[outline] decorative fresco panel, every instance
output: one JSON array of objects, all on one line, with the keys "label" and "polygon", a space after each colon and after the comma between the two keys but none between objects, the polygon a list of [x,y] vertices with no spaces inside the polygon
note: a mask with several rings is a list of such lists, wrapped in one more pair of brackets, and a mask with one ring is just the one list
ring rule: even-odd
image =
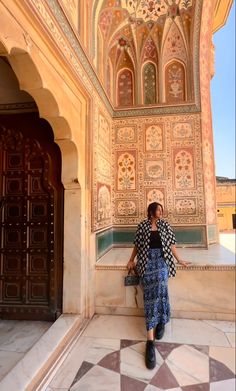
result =
[{"label": "decorative fresco panel", "polygon": [[[117,179],[112,181],[113,193],[113,206],[114,210],[113,225],[135,224],[145,217],[148,203],[158,199],[164,206],[164,214],[172,224],[203,224],[205,220],[205,213],[202,158],[201,145],[200,114],[185,114],[187,115],[159,116],[123,119],[115,119],[112,128],[112,171],[117,178],[119,157],[130,152],[130,145],[135,146],[136,158],[136,170],[137,178],[136,187],[132,189],[117,188]],[[117,211],[118,201],[133,201],[139,199],[137,218],[135,215]],[[126,140],[130,137],[118,139],[117,135],[118,129],[135,127],[136,141],[135,145]],[[129,204],[123,203],[120,211],[124,211],[124,204],[128,209]]]},{"label": "decorative fresco panel", "polygon": [[150,180],[156,180],[160,178],[164,178],[164,161],[162,160],[145,160],[145,179]]},{"label": "decorative fresco panel", "polygon": [[[120,108],[130,106],[136,102],[146,105],[157,104],[159,91],[164,90],[165,79],[163,75],[165,65],[171,60],[180,60],[188,70],[189,81],[193,89],[192,69],[193,63],[188,60],[193,52],[194,41],[192,38],[198,19],[195,14],[198,8],[195,1],[175,1],[129,0],[115,1],[106,0],[95,8],[95,27],[93,45],[94,43],[95,64],[98,70],[102,66],[106,68],[105,60],[101,57],[101,52],[107,52],[107,56],[111,59],[114,77],[118,81],[116,87],[114,84],[112,96],[116,96],[115,106]],[[187,99],[180,94],[180,80],[183,85],[181,89],[185,86],[187,79],[178,76],[178,82],[173,81],[177,76],[173,65],[169,70],[168,79],[170,95],[168,100],[175,102]],[[145,63],[149,64],[142,69],[142,87],[140,84],[140,67]],[[99,37],[102,30],[102,38]],[[174,91],[174,97],[170,96]],[[134,98],[131,93],[135,92]],[[158,84],[159,89],[155,88]]]},{"label": "decorative fresco panel", "polygon": [[157,99],[156,94],[156,68],[154,64],[149,62],[144,65],[143,70],[143,81],[144,99],[144,103],[147,104],[153,104],[155,103]]},{"label": "decorative fresco panel", "polygon": [[193,149],[187,148],[175,148],[173,152],[174,175],[174,180],[175,188],[178,189],[190,189],[195,187],[194,178],[194,170],[195,172],[193,153]]},{"label": "decorative fresco panel", "polygon": [[118,143],[133,143],[137,142],[137,138],[136,131],[137,133],[136,127],[126,126],[118,128],[117,127],[115,138],[115,142]]},{"label": "decorative fresco panel", "polygon": [[118,76],[117,87],[117,95],[118,93],[117,100],[118,106],[132,106],[133,104],[133,78],[132,73],[129,69],[125,69],[120,72]]},{"label": "decorative fresco panel", "polygon": [[164,46],[162,59],[162,63],[165,64],[169,61],[174,59],[178,59],[182,61],[186,64],[187,62],[187,57],[186,48],[183,37],[184,36],[184,32],[180,30],[176,23],[173,21],[170,28],[167,36],[165,42]]},{"label": "decorative fresco panel", "polygon": [[136,151],[119,151],[118,153],[117,151],[116,173],[116,186],[117,190],[136,190]]},{"label": "decorative fresco panel", "polygon": [[193,130],[193,126],[191,122],[182,122],[178,123],[174,123],[172,127],[173,137],[175,139],[192,139],[194,136]]},{"label": "decorative fresco panel", "polygon": [[167,216],[166,202],[165,198],[165,189],[161,188],[147,188],[145,189],[145,193],[146,209],[151,202],[158,202],[162,204],[164,211],[164,216]]},{"label": "decorative fresco panel", "polygon": [[124,217],[137,217],[138,215],[138,200],[130,200],[126,199],[122,200],[116,199],[115,202],[115,209],[117,212],[117,216]]},{"label": "decorative fresco panel", "polygon": [[185,101],[185,71],[184,67],[181,63],[177,61],[172,62],[166,66],[165,75],[165,80],[166,102],[168,103],[172,103],[176,102],[176,103]]},{"label": "decorative fresco panel", "polygon": [[105,107],[100,105],[102,103],[97,101],[93,107],[94,110],[93,115],[93,127],[92,125],[93,133],[93,142],[91,146],[91,153],[93,165],[92,171],[92,184],[93,190],[91,214],[92,216],[92,229],[94,230],[106,227],[112,225],[112,188],[111,181],[112,183],[111,152],[111,119],[106,111]]},{"label": "decorative fresco panel", "polygon": [[159,124],[157,125],[152,125],[147,127],[145,133],[145,147],[146,151],[162,151],[163,149],[163,124]]},{"label": "decorative fresco panel", "polygon": [[111,189],[109,185],[103,184],[98,182],[97,185],[97,201],[98,199],[97,208],[97,222],[110,220],[111,214]]},{"label": "decorative fresco panel", "polygon": [[198,199],[189,197],[179,198],[176,197],[175,202],[175,213],[178,215],[184,215],[182,216],[189,215],[196,215],[197,213],[197,200]]},{"label": "decorative fresco panel", "polygon": [[152,38],[150,36],[146,41],[145,45],[143,49],[142,60],[143,63],[148,60],[152,60],[155,63],[157,63],[157,60],[158,58],[156,46]]}]

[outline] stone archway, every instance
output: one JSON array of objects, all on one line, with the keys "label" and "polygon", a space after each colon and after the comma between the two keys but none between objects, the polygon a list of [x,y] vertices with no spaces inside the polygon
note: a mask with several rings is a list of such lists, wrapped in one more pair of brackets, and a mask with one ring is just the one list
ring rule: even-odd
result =
[{"label": "stone archway", "polygon": [[[46,72],[45,67],[42,66],[42,73],[40,67],[43,63],[39,52],[32,47],[32,53],[27,52],[27,47],[21,42],[17,42],[17,27],[15,40],[8,40],[7,34],[2,31],[2,36],[0,36],[0,55],[6,56],[19,82],[20,89],[25,91],[31,95],[35,101],[38,107],[40,117],[48,121],[53,130],[55,143],[57,143],[61,151],[62,161],[62,173],[61,178],[64,188],[64,249],[63,256],[64,260],[63,269],[63,313],[71,313],[78,314],[84,312],[84,302],[82,280],[84,280],[82,273],[83,268],[81,258],[81,241],[81,209],[82,195],[79,174],[80,168],[78,162],[79,153],[77,144],[74,138],[72,129],[78,117],[78,111],[76,112],[71,105],[70,110],[65,110],[69,107],[63,104],[63,98],[66,102],[66,96],[59,92],[56,77],[50,71]],[[6,28],[6,19],[3,24]]]}]

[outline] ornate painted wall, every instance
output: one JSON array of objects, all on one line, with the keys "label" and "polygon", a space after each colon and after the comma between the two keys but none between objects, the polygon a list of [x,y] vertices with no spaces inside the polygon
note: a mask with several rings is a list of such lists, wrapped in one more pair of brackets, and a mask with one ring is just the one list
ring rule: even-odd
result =
[{"label": "ornate painted wall", "polygon": [[111,132],[111,127],[112,121],[104,106],[97,100],[94,105],[93,126],[93,143],[91,153],[92,151],[92,185],[93,191],[92,196],[92,225],[94,230],[105,227],[108,227],[112,225],[112,180],[113,171],[112,173],[111,151],[112,147]]},{"label": "ornate painted wall", "polygon": [[[212,75],[212,27],[215,1],[193,0],[160,1],[154,5],[151,1],[102,0],[86,1],[48,0],[44,3],[38,0],[22,1],[25,8],[40,21],[65,63],[65,68],[78,88],[83,89],[89,102],[87,110],[86,135],[87,139],[86,150],[92,172],[86,173],[88,186],[91,191],[91,230],[96,231],[116,227],[135,225],[145,214],[147,203],[156,198],[163,202],[166,209],[166,216],[174,224],[185,227],[200,224],[216,229],[216,211],[214,173],[214,156],[210,104],[210,79]],[[24,38],[30,51],[30,37],[25,34]],[[212,236],[216,239],[216,230]]]},{"label": "ornate painted wall", "polygon": [[113,203],[114,217],[113,222],[115,226],[135,224],[142,218],[146,216],[147,207],[150,202],[157,201],[162,203],[165,210],[164,216],[172,223],[178,225],[205,224],[205,213],[203,179],[203,171],[201,145],[200,118],[199,114],[193,115],[159,116],[115,120],[112,129],[112,172],[114,172],[113,181]]},{"label": "ornate painted wall", "polygon": [[94,36],[92,42],[92,56],[100,77],[115,107],[125,107],[140,104],[178,104],[193,100],[193,59],[192,55],[194,42],[193,37],[195,26],[198,22],[198,11],[195,6],[197,2],[193,0],[160,1],[156,2],[149,0],[140,1],[134,0],[106,0],[94,2],[92,27]]}]

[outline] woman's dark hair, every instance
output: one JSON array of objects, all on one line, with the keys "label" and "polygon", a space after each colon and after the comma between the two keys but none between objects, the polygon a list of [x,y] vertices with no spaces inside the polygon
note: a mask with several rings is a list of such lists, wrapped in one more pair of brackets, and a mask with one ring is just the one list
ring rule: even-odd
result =
[{"label": "woman's dark hair", "polygon": [[160,208],[161,206],[162,212],[163,214],[163,207],[160,203],[156,202],[153,202],[149,204],[148,207],[147,211],[148,219],[150,219],[152,215],[153,216],[154,216],[157,208],[159,204]]}]

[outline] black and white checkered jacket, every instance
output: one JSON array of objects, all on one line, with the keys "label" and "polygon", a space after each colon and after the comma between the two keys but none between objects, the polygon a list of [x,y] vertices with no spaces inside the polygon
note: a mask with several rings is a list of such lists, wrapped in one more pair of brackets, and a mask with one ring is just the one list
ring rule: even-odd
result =
[{"label": "black and white checkered jacket", "polygon": [[[148,256],[148,250],[150,246],[150,238],[152,226],[150,219],[146,218],[139,223],[137,228],[133,242],[137,248],[137,258],[136,269],[139,276],[143,277],[145,272]],[[161,241],[165,260],[168,267],[168,277],[174,277],[176,274],[176,267],[173,255],[171,249],[171,244],[175,244],[176,240],[175,235],[170,225],[166,220],[162,219],[158,219],[156,222],[157,228],[159,231]]]}]

